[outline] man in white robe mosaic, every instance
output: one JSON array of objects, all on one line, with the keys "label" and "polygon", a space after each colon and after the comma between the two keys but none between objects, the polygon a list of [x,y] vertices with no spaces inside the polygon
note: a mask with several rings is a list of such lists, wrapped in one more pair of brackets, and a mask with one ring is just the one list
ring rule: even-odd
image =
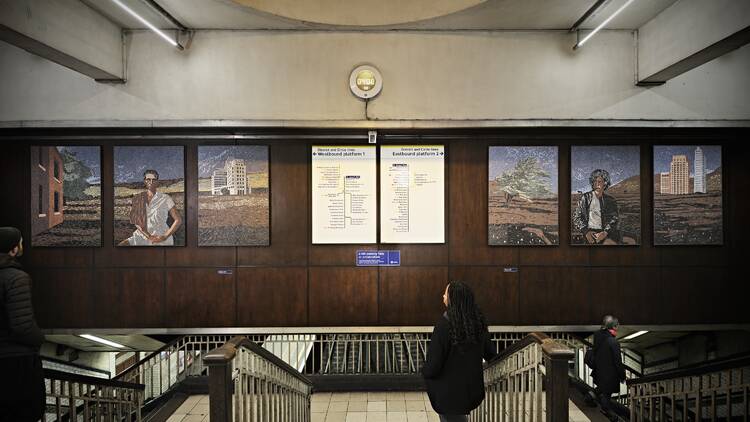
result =
[{"label": "man in white robe mosaic", "polygon": [[[157,170],[145,170],[144,175],[144,185],[147,190],[137,194],[133,197],[130,215],[130,221],[136,228],[131,237],[121,242],[119,246],[174,246],[174,234],[180,226],[182,220],[173,200],[168,194],[157,191],[159,176]],[[166,223],[171,215],[172,221],[171,226]]]}]

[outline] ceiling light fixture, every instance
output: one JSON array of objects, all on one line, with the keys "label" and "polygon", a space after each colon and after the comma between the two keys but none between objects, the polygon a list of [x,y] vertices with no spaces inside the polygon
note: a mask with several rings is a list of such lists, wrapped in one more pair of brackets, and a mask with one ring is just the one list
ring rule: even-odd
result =
[{"label": "ceiling light fixture", "polygon": [[635,338],[643,335],[649,332],[647,331],[638,331],[636,332],[628,335],[621,339],[624,341],[631,340]]},{"label": "ceiling light fixture", "polygon": [[87,334],[81,334],[78,336],[98,343],[100,343],[109,346],[122,349],[127,347],[123,345],[109,340],[107,340],[93,335]]},{"label": "ceiling light fixture", "polygon": [[123,3],[119,0],[110,0],[115,4],[146,26],[170,44],[176,47],[180,50],[184,50],[183,46],[171,38],[165,33],[159,29],[128,7]]},{"label": "ceiling light fixture", "polygon": [[586,42],[594,35],[599,31],[623,10],[635,0],[627,0],[624,4],[611,15],[600,24],[584,38],[576,43],[573,48],[575,50],[579,48]]}]

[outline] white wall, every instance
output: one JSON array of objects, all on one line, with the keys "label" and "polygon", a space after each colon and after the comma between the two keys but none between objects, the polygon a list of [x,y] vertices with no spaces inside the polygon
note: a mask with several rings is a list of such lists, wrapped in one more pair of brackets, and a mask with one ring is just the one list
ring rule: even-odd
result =
[{"label": "white wall", "polygon": [[432,32],[350,33],[247,31],[199,31],[189,51],[178,52],[149,32],[134,32],[128,54],[128,82],[123,85],[105,85],[0,42],[0,121],[11,126],[21,121],[79,120],[94,121],[133,120],[239,119],[258,120],[363,120],[364,104],[350,94],[347,84],[350,70],[362,62],[374,63],[384,76],[384,92],[369,105],[369,117],[384,120],[405,120],[602,119],[699,120],[750,119],[750,71],[750,48],[746,46],[687,73],[657,88],[634,87],[636,65],[633,35],[628,31],[603,31],[579,51],[571,51],[575,36],[564,32]]}]

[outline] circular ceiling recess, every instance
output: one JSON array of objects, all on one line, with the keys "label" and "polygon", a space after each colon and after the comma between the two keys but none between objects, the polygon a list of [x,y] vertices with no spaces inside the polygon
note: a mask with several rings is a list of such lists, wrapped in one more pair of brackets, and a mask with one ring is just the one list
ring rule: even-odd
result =
[{"label": "circular ceiling recess", "polygon": [[290,19],[332,25],[355,26],[379,26],[401,24],[435,18],[451,14],[483,3],[488,0],[333,0],[232,0],[236,3],[267,13]]}]

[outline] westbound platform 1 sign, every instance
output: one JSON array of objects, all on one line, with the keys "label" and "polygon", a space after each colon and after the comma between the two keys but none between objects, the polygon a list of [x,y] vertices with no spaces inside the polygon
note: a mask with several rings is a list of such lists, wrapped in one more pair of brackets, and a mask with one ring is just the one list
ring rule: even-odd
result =
[{"label": "westbound platform 1 sign", "polygon": [[356,254],[356,266],[400,266],[400,251],[396,250],[358,250]]}]

